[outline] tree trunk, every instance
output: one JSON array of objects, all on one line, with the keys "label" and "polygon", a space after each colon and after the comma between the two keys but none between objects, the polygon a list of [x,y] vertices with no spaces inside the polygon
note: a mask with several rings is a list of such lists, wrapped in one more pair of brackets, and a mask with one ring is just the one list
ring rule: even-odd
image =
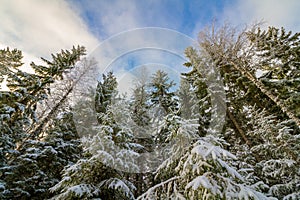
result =
[{"label": "tree trunk", "polygon": [[292,120],[296,123],[296,124],[300,129],[300,120],[293,112],[289,111],[286,107],[281,101],[280,99],[279,99],[269,91],[267,90],[263,84],[259,81],[249,72],[240,67],[232,61],[230,63],[235,69],[239,71],[245,76],[253,83],[254,83],[256,87],[260,89],[262,93],[263,93],[277,105],[282,111],[284,113]]}]

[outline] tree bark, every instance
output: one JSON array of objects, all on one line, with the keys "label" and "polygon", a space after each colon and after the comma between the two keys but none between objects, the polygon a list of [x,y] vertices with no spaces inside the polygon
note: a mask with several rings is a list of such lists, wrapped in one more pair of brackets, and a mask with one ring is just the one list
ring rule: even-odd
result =
[{"label": "tree bark", "polygon": [[230,61],[230,63],[235,69],[239,71],[251,81],[256,87],[260,89],[262,93],[263,93],[279,107],[282,111],[284,113],[292,120],[296,123],[296,124],[300,129],[300,120],[293,112],[289,111],[286,107],[281,101],[280,99],[267,90],[263,84],[259,81],[249,72],[240,67],[235,63],[232,61]]}]

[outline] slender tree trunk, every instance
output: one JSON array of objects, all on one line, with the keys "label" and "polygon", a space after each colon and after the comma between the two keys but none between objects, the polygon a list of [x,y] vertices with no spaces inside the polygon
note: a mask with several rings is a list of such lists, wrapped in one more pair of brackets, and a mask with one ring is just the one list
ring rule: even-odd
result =
[{"label": "slender tree trunk", "polygon": [[251,147],[252,144],[248,139],[242,128],[241,128],[239,124],[232,113],[231,112],[228,108],[227,108],[226,112],[230,120],[231,120],[235,127],[238,132],[242,138],[249,147]]},{"label": "slender tree trunk", "polygon": [[256,87],[260,89],[262,93],[263,93],[277,105],[282,111],[284,113],[292,120],[296,123],[296,124],[300,129],[300,120],[293,112],[289,111],[287,107],[282,103],[280,99],[267,90],[263,84],[252,75],[252,74],[241,67],[240,67],[235,63],[232,60],[230,63],[235,69],[239,71],[251,81]]}]

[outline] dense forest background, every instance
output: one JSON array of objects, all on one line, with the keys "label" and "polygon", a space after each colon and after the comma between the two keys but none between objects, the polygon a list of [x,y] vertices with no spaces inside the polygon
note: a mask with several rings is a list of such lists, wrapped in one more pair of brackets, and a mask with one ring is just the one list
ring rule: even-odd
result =
[{"label": "dense forest background", "polygon": [[[173,82],[166,72],[160,70],[146,78],[142,75],[135,83],[131,97],[122,95],[117,92],[118,81],[112,72],[104,73],[94,88],[78,87],[78,83],[88,81],[88,73],[94,70],[95,63],[85,58],[85,48],[79,46],[51,56],[52,60],[43,59],[45,65],[30,64],[35,74],[27,73],[19,69],[22,65],[22,52],[18,50],[4,49],[0,50],[0,82],[5,82],[10,91],[0,91],[0,199],[286,199],[300,199],[300,52],[300,34],[273,27],[264,30],[257,25],[240,31],[225,25],[219,28],[213,26],[199,32],[197,48],[187,47],[185,54],[189,61],[184,65],[189,69],[189,73],[182,73],[180,85],[175,92]],[[153,163],[150,158],[156,155],[160,162]]]}]

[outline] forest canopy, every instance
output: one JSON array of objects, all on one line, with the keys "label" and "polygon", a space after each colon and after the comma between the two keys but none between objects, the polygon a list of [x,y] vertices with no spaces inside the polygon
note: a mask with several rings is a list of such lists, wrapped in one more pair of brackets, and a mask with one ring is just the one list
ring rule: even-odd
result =
[{"label": "forest canopy", "polygon": [[[219,27],[211,26],[199,32],[197,47],[187,47],[185,53],[188,61],[184,65],[189,71],[181,74],[181,83],[175,83],[166,72],[159,70],[150,75],[148,80],[142,77],[132,86],[131,96],[123,96],[118,90],[118,80],[113,72],[103,73],[93,87],[79,87],[80,83],[88,82],[90,72],[94,71],[97,64],[85,57],[86,49],[80,45],[53,55],[51,60],[42,59],[45,65],[30,64],[35,73],[28,73],[21,70],[23,56],[20,50],[7,48],[0,50],[0,83],[6,83],[7,91],[0,91],[0,199],[178,199],[276,199],[293,200],[300,199],[300,60],[300,33],[293,33],[282,28],[271,27],[264,29],[257,25],[240,31],[228,25]],[[178,85],[178,89],[174,90],[174,84]]]}]

